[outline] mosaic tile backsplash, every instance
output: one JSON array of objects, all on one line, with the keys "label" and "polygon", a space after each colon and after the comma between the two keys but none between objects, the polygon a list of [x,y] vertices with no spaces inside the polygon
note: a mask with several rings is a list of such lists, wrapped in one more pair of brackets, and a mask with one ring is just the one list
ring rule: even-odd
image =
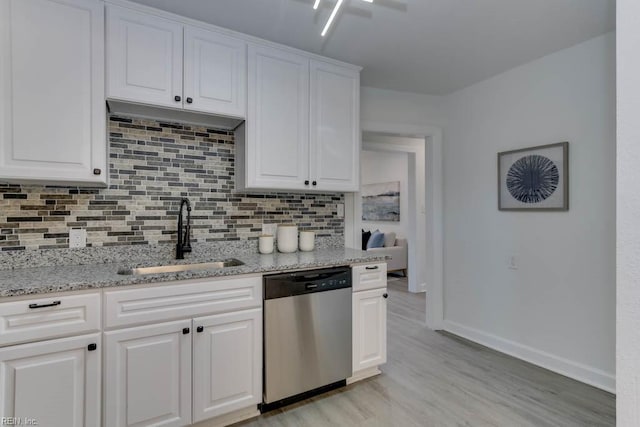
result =
[{"label": "mosaic tile backsplash", "polygon": [[234,137],[232,132],[191,125],[117,116],[110,116],[109,121],[110,167],[110,184],[108,190],[72,187],[25,186],[0,184],[0,247],[3,251],[14,250],[62,248],[68,247],[68,233],[70,227],[81,227],[87,230],[87,246],[106,246],[175,243],[177,213],[181,197],[188,197],[192,205],[192,242],[210,242],[255,240],[261,232],[261,223],[297,223],[302,230],[314,230],[319,237],[339,237],[344,235],[344,219],[337,217],[337,203],[344,203],[344,194],[307,194],[285,193],[241,194],[234,192]]}]

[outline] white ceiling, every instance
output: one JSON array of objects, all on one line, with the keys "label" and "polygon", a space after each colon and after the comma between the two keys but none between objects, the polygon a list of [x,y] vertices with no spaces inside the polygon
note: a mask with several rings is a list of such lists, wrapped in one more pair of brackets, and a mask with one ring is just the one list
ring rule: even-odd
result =
[{"label": "white ceiling", "polygon": [[374,0],[373,5],[360,0],[347,0],[329,35],[323,39],[320,34],[335,0],[323,0],[318,11],[312,9],[313,0],[134,0],[137,2],[308,51],[363,66],[362,81],[363,86],[431,94],[447,94],[522,64],[615,29],[615,0]]}]

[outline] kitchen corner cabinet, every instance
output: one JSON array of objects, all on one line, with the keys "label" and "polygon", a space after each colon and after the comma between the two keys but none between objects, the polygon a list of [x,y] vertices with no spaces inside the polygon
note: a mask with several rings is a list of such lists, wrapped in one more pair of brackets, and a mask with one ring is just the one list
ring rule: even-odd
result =
[{"label": "kitchen corner cabinet", "polygon": [[246,42],[230,36],[135,10],[107,4],[107,98],[127,102],[242,118],[245,116],[246,96]]},{"label": "kitchen corner cabinet", "polygon": [[352,298],[353,328],[353,373],[352,382],[379,373],[378,366],[387,362],[387,310],[386,263],[380,264],[355,266],[352,270],[353,274],[353,294]]},{"label": "kitchen corner cabinet", "polygon": [[97,0],[0,0],[0,182],[66,184],[104,186],[107,181],[106,113],[104,99],[104,2]]},{"label": "kitchen corner cabinet", "polygon": [[342,66],[318,60],[290,51],[268,46],[250,45],[248,51],[248,103],[246,133],[246,141],[238,145],[242,152],[238,157],[245,160],[238,175],[238,188],[307,191],[357,191],[359,184],[359,156],[360,144],[359,115],[359,71],[356,67]]}]

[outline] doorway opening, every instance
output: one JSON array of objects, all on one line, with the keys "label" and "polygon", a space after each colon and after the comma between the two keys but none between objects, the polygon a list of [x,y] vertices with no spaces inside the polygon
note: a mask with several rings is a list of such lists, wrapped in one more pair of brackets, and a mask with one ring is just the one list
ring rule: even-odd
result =
[{"label": "doorway opening", "polygon": [[[370,181],[400,181],[400,220],[394,223],[363,220],[362,193],[351,193],[346,196],[345,246],[356,248],[362,248],[362,229],[378,229],[382,232],[388,230],[406,238],[407,246],[407,291],[415,293],[426,292],[425,315],[423,320],[430,329],[442,329],[443,311],[442,256],[442,190],[441,163],[442,141],[440,128],[431,127],[415,127],[404,125],[364,122],[362,126],[363,132],[363,140],[361,161],[372,161],[374,165],[360,167],[364,174],[361,184]],[[403,173],[381,169],[385,159],[390,168],[406,165],[406,169]],[[376,173],[374,169],[378,169],[379,179],[371,175]],[[390,282],[396,282],[393,276]]]},{"label": "doorway opening", "polygon": [[[359,229],[372,232],[378,230],[388,236],[395,233],[395,245],[391,250],[388,246],[382,252],[394,258],[388,261],[388,272],[400,272],[407,275],[408,291],[413,293],[426,292],[424,265],[417,262],[425,253],[425,239],[420,237],[425,230],[418,230],[418,221],[424,222],[424,188],[416,188],[424,185],[424,165],[420,164],[424,157],[424,139],[394,136],[371,132],[365,132],[363,136],[361,155],[361,192],[356,195],[356,206],[355,227]],[[387,187],[392,188],[397,187],[399,194],[397,208],[383,207],[387,211],[392,210],[394,215],[389,215],[385,212],[369,212],[363,201],[370,199],[367,191],[387,191]],[[389,245],[388,238],[385,245]]]}]

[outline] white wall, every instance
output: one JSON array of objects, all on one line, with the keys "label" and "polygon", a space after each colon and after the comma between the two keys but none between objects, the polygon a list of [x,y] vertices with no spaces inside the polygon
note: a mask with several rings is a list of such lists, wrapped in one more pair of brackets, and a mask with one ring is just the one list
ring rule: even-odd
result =
[{"label": "white wall", "polygon": [[361,87],[361,117],[362,121],[393,123],[400,123],[420,125],[442,125],[444,121],[443,97],[439,96],[402,92],[366,87]]},{"label": "white wall", "polygon": [[366,142],[364,142],[364,149],[361,153],[361,185],[378,183],[400,181],[400,222],[386,221],[362,221],[362,227],[366,230],[374,230],[378,229],[383,232],[395,232],[397,236],[405,238],[409,235],[408,206],[408,179],[409,157],[407,152],[390,152],[366,151]]},{"label": "white wall", "polygon": [[[615,40],[611,33],[522,66],[452,94],[445,99],[447,124],[444,131],[445,267],[445,329],[589,383],[611,390],[615,387]],[[570,210],[566,212],[499,212],[497,208],[496,154],[501,151],[562,141],[570,141]],[[517,256],[518,270],[508,269],[508,259]],[[628,119],[638,123],[639,114],[636,110]],[[636,293],[636,315],[640,310],[640,294]],[[637,131],[633,154],[639,155]],[[640,205],[636,197],[634,206],[636,219]],[[633,353],[638,358],[640,346]],[[636,159],[634,173],[640,164]]]},{"label": "white wall", "polygon": [[640,28],[637,24],[640,20],[640,3],[636,0],[618,0],[617,5],[617,184],[617,372],[616,380],[617,390],[617,423],[621,426],[640,426],[640,167],[640,61]]}]

